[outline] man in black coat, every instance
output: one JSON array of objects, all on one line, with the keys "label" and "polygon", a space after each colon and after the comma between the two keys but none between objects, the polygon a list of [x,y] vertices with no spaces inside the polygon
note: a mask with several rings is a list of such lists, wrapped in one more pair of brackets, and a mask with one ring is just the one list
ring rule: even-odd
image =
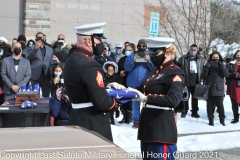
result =
[{"label": "man in black coat", "polygon": [[[104,50],[104,46],[100,38],[103,33],[103,28],[106,23],[98,23],[94,24],[90,24],[81,26],[75,28],[77,31],[77,46],[74,52],[65,63],[64,72],[64,78],[65,82],[66,92],[72,104],[72,109],[71,114],[69,118],[69,125],[77,125],[96,132],[111,141],[113,141],[112,136],[110,125],[109,116],[109,111],[118,106],[115,99],[109,97],[104,85],[103,76],[103,70],[101,65],[92,58],[94,55],[98,55],[102,54]],[[113,87],[119,89],[123,89],[125,87],[116,83],[110,83],[107,87]]]},{"label": "man in black coat", "polygon": [[[182,64],[182,69],[184,72],[186,78],[185,79],[185,86],[187,86],[188,90],[192,97],[191,101],[192,103],[192,112],[191,116],[195,118],[199,118],[200,117],[198,114],[199,107],[198,106],[198,99],[194,98],[193,96],[195,91],[196,85],[201,83],[201,74],[203,70],[204,62],[205,64],[205,59],[197,53],[198,53],[198,47],[196,44],[192,44],[188,53],[180,57],[178,61]],[[185,107],[185,111],[183,112],[182,113],[181,117],[184,118],[185,118],[189,108],[188,101],[186,101]],[[194,69],[194,73],[193,71]]]}]

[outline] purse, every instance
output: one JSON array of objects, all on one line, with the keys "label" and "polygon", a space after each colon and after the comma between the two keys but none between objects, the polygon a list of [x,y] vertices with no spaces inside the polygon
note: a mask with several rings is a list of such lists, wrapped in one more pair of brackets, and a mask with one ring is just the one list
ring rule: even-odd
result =
[{"label": "purse", "polygon": [[204,85],[206,84],[203,85],[199,84],[197,85],[196,86],[195,91],[193,97],[198,99],[201,100],[207,100],[208,98],[208,96],[210,85]]},{"label": "purse", "polygon": [[186,85],[183,90],[183,96],[182,101],[188,101],[189,95],[188,89]]}]

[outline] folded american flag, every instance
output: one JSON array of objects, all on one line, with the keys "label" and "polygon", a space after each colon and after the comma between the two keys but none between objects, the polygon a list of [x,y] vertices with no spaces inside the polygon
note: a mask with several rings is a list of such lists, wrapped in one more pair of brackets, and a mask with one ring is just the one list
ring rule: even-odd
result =
[{"label": "folded american flag", "polygon": [[22,85],[16,93],[15,92],[14,98],[16,98],[16,94],[22,91],[40,91],[40,87],[38,83],[33,87],[32,88],[31,82],[28,86],[25,84]]},{"label": "folded american flag", "polygon": [[21,106],[21,108],[26,109],[34,108],[38,105],[37,104],[31,101],[26,101],[28,100],[24,101],[23,102]]},{"label": "folded american flag", "polygon": [[117,90],[113,88],[109,88],[111,89],[106,89],[107,91],[109,96],[114,98],[118,100],[119,102],[124,103],[125,103],[135,98],[137,98],[137,94],[133,92],[128,91],[127,89],[123,90]]}]

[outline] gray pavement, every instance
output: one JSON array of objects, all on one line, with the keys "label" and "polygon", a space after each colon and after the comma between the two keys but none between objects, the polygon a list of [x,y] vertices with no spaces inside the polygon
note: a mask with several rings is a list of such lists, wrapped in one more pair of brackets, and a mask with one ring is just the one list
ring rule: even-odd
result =
[{"label": "gray pavement", "polygon": [[[193,152],[179,153],[179,156],[177,154],[176,158],[176,160],[210,160],[208,159],[215,160],[240,160],[240,148],[231,148],[233,149],[228,149],[213,151],[195,152]],[[213,132],[198,133],[190,134],[180,134],[178,135],[179,137],[192,135],[211,134],[231,132],[239,132],[239,130],[234,130],[236,131],[229,131]],[[180,157],[178,159],[177,156]],[[240,144],[240,139],[239,142]]]}]

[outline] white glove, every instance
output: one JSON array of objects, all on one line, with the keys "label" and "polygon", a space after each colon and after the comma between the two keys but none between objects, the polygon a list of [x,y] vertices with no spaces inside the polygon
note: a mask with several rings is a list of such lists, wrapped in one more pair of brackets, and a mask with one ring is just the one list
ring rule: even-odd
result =
[{"label": "white glove", "polygon": [[115,82],[111,83],[110,83],[105,87],[109,89],[110,88],[114,88],[118,90],[121,90],[126,89],[125,86],[122,85]]},{"label": "white glove", "polygon": [[144,101],[144,102],[147,101],[147,96],[146,96],[142,93],[136,89],[129,87],[128,86],[127,90],[135,93],[138,95],[138,98],[135,100]]}]

